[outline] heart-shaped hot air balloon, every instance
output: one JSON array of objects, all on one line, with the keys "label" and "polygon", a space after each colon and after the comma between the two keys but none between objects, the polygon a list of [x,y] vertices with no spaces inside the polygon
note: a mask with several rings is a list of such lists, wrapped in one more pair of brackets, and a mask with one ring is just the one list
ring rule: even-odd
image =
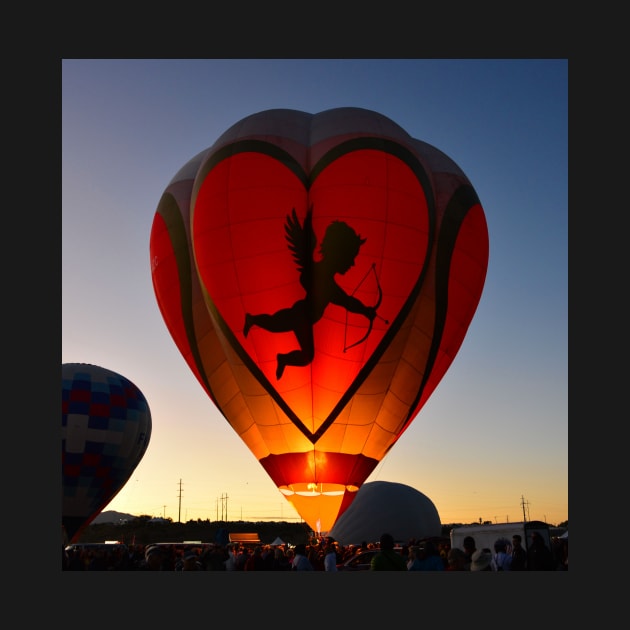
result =
[{"label": "heart-shaped hot air balloon", "polygon": [[413,138],[387,117],[361,108],[338,108],[315,114],[283,109],[263,111],[241,120],[179,170],[162,195],[154,218],[150,240],[152,279],[158,305],[174,341],[205,391],[305,521],[316,531],[329,531],[375,467],[404,432],[443,377],[459,349],[480,300],[488,263],[488,232],[483,209],[469,180],[453,161],[433,146]]},{"label": "heart-shaped hot air balloon", "polygon": [[62,487],[63,491],[62,522],[69,542],[76,542],[83,531],[124,486],[143,457],[149,443],[152,427],[150,409],[142,392],[127,378],[111,370],[95,365],[79,363],[62,363]]}]

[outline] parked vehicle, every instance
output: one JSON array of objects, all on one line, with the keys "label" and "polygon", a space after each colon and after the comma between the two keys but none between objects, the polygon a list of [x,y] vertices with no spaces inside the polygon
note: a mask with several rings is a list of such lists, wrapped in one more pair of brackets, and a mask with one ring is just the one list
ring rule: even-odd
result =
[{"label": "parked vehicle", "polygon": [[[337,565],[337,571],[361,571],[370,570],[371,561],[375,554],[380,550],[376,548],[374,549],[360,551],[350,558]],[[402,547],[398,546],[393,549],[398,553],[401,553]]]},{"label": "parked vehicle", "polygon": [[121,549],[127,552],[127,545],[117,541],[104,541],[106,542],[94,543],[73,543],[65,546],[65,551],[84,550],[94,551],[107,550],[116,550]]},{"label": "parked vehicle", "polygon": [[493,551],[495,541],[499,538],[505,538],[511,542],[512,537],[515,533],[521,535],[523,547],[528,548],[532,532],[536,531],[541,534],[546,545],[551,549],[550,531],[549,527],[546,523],[539,521],[528,521],[526,522],[519,522],[492,524],[476,525],[469,525],[453,528],[450,533],[451,547],[458,547],[463,549],[463,541],[466,536],[472,536],[475,541],[477,549],[487,548]]}]

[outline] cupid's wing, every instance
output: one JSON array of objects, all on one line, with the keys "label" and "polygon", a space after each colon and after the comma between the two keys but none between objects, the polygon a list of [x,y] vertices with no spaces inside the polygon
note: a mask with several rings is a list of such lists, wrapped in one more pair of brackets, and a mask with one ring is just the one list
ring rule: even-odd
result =
[{"label": "cupid's wing", "polygon": [[291,214],[287,215],[285,223],[285,234],[291,253],[301,275],[305,272],[309,273],[313,262],[313,257],[316,244],[316,237],[312,227],[312,206],[307,212],[303,225],[301,225],[294,209]]}]

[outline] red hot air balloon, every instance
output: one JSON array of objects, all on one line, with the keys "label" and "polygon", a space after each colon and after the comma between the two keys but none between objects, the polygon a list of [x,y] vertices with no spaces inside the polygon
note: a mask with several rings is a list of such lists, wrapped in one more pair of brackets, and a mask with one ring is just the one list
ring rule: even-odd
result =
[{"label": "red hot air balloon", "polygon": [[483,209],[470,181],[452,160],[436,148],[412,137],[387,117],[361,108],[338,108],[315,114],[283,109],[263,111],[241,120],[179,170],[163,193],[154,217],[150,240],[152,279],[158,305],[175,343],[206,392],[296,510],[315,531],[329,531],[373,470],[404,432],[435,389],[458,352],[481,297],[489,256],[488,232]]},{"label": "red hot air balloon", "polygon": [[62,521],[69,542],[76,542],[83,531],[124,486],[143,457],[149,443],[152,427],[149,406],[142,392],[127,378],[103,367],[80,363],[62,363],[62,486],[63,490]]}]

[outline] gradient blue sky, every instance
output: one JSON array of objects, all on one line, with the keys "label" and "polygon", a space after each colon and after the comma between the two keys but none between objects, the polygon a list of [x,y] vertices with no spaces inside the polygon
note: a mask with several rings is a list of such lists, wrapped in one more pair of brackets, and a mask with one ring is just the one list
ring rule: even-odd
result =
[{"label": "gradient blue sky", "polygon": [[313,113],[339,106],[366,107],[389,117],[415,137],[433,145],[451,157],[469,177],[484,207],[490,234],[490,257],[485,289],[464,343],[446,375],[414,422],[367,480],[404,482],[430,497],[444,522],[522,520],[524,500],[527,517],[555,524],[568,519],[568,61],[563,59],[407,60],[96,60],[67,59],[62,62],[62,362],[86,362],[109,368],[131,379],[145,394],[152,412],[153,434],[146,454],[123,489],[105,509],[183,519],[221,517],[226,504],[229,520],[299,519],[245,445],[212,405],[176,348],[161,317],[152,289],[148,238],[160,195],[181,166],[243,117],[269,108],[292,108]]}]

